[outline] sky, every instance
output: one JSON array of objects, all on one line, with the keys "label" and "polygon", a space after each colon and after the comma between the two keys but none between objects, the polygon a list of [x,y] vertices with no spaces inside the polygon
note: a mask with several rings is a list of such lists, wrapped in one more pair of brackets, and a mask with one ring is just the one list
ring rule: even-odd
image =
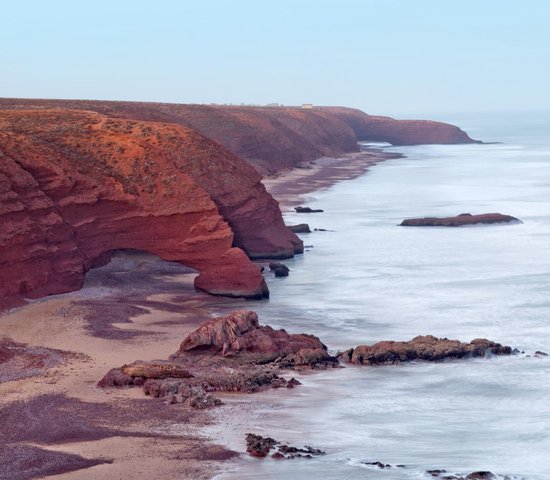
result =
[{"label": "sky", "polygon": [[550,0],[178,0],[70,0],[2,0],[0,7],[0,97],[72,98],[200,103],[265,103],[339,105],[359,108],[370,113],[404,116],[411,113],[466,112],[496,112],[550,110]]}]

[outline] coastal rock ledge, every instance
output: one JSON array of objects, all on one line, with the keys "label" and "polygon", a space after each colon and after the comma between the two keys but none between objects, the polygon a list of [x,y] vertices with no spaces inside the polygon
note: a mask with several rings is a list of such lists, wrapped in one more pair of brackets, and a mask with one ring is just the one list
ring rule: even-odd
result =
[{"label": "coastal rock ledge", "polygon": [[260,176],[250,165],[223,147],[188,128],[177,125],[111,118],[94,112],[54,109],[56,110],[0,111],[0,289],[0,302],[10,298],[33,298],[76,290],[82,287],[85,274],[90,268],[107,263],[114,250],[133,249],[152,253],[166,260],[179,262],[200,272],[195,287],[212,294],[261,299],[268,295],[268,289],[258,267],[248,257],[288,258],[303,250],[302,241],[285,226],[278,204],[265,189]]},{"label": "coastal rock ledge", "polygon": [[515,217],[498,213],[492,213],[472,215],[471,213],[464,213],[457,216],[447,217],[435,217],[413,218],[403,220],[400,226],[415,226],[420,227],[433,226],[456,227],[469,225],[482,224],[509,223],[523,223]]},{"label": "coastal rock ledge", "polygon": [[434,362],[443,361],[449,359],[456,359],[476,357],[484,357],[490,355],[509,355],[513,353],[512,348],[486,339],[475,339],[468,343],[427,335],[425,336],[418,336],[409,341],[384,341],[371,345],[361,345],[338,354],[338,359],[348,363],[360,365],[376,365],[391,364],[415,361],[416,360]]},{"label": "coastal rock ledge", "polygon": [[301,384],[294,378],[287,379],[279,375],[281,371],[325,368],[338,366],[338,360],[329,354],[325,345],[316,336],[304,334],[289,334],[284,329],[276,330],[268,326],[259,325],[257,314],[252,311],[240,310],[228,315],[208,320],[184,339],[178,351],[170,356],[169,360],[136,361],[131,364],[111,369],[97,384],[102,388],[141,386],[145,394],[154,397],[166,398],[169,404],[182,403],[195,408],[206,408],[219,405],[220,401],[209,394],[215,392],[254,392],[268,388],[293,388]]}]

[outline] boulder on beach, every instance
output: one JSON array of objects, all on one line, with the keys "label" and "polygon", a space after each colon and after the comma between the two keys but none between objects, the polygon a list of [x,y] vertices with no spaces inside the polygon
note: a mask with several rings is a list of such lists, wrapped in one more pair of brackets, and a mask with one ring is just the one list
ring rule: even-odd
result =
[{"label": "boulder on beach", "polygon": [[309,207],[305,207],[297,206],[299,207],[294,207],[294,210],[298,213],[317,213],[324,212],[324,210],[320,209],[313,209]]},{"label": "boulder on beach", "polygon": [[473,215],[469,213],[464,213],[459,215],[450,217],[435,217],[413,218],[403,220],[400,226],[417,226],[421,227],[432,226],[456,227],[469,225],[482,224],[509,223],[523,223],[515,217],[498,213],[490,213]]},{"label": "boulder on beach", "polygon": [[361,345],[338,354],[339,359],[349,363],[361,365],[372,365],[391,364],[418,360],[434,362],[449,359],[455,359],[471,357],[483,357],[487,355],[508,355],[512,354],[512,348],[486,339],[475,339],[468,343],[427,335],[425,336],[418,336],[409,341],[384,341],[371,345]]}]

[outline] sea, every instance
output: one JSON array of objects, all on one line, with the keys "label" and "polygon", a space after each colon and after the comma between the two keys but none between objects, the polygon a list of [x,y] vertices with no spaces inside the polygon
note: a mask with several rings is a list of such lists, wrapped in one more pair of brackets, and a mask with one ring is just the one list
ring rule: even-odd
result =
[{"label": "sea", "polygon": [[[536,351],[550,352],[550,112],[447,115],[437,119],[458,125],[476,139],[494,143],[466,145],[376,146],[405,156],[380,163],[358,178],[344,181],[307,195],[302,204],[325,212],[307,215],[284,211],[286,224],[309,223],[312,228],[327,229],[302,235],[307,252],[285,262],[290,267],[290,277],[279,278],[266,274],[272,298],[261,302],[232,301],[213,307],[221,313],[237,308],[255,309],[261,322],[293,333],[306,332],[318,336],[332,352],[385,340],[407,340],[425,333],[465,341],[483,337],[517,348],[521,353],[511,356],[432,363],[417,362],[388,366],[333,369],[299,376],[301,387],[224,399],[227,404],[216,410],[217,424],[208,433],[213,441],[244,452],[244,435],[249,431],[298,446],[308,445],[326,451],[326,455],[310,459],[276,460],[243,456],[216,479],[398,480],[432,478],[425,471],[436,469],[464,475],[474,471],[491,471],[503,478],[531,480],[550,479],[550,356],[535,355]],[[493,212],[514,215],[524,223],[450,228],[416,228],[398,226],[404,218]],[[384,469],[368,464],[377,461],[393,466]]]}]

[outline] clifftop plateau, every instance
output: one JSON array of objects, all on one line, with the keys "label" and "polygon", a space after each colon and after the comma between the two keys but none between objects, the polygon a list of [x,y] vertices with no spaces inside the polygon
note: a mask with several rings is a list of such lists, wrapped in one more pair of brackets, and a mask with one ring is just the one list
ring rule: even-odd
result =
[{"label": "clifftop plateau", "polygon": [[456,126],[438,122],[419,120],[396,120],[389,117],[372,116],[356,109],[341,107],[319,107],[308,109],[297,107],[270,107],[178,104],[133,102],[72,100],[0,99],[0,109],[63,108],[91,110],[110,116],[137,120],[173,123],[191,128],[222,145],[251,164],[262,174],[272,174],[324,156],[335,156],[358,151],[358,141],[388,142],[394,145],[477,143]]}]

